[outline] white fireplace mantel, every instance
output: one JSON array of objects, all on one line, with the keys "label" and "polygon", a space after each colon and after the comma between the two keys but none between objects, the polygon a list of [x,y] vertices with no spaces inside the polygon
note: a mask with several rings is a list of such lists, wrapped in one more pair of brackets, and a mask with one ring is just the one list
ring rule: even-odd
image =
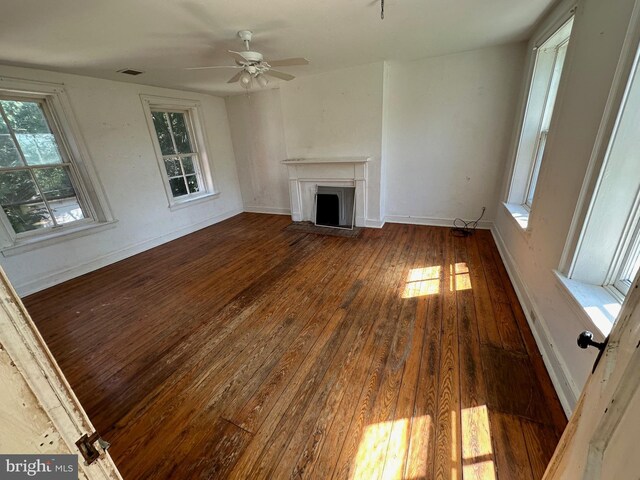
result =
[{"label": "white fireplace mantel", "polygon": [[365,226],[366,219],[368,171],[366,167],[371,157],[324,157],[320,158],[310,158],[288,159],[281,162],[287,166],[288,172],[292,221],[313,221],[314,202],[317,185],[330,186],[355,186],[355,194],[356,226]]}]

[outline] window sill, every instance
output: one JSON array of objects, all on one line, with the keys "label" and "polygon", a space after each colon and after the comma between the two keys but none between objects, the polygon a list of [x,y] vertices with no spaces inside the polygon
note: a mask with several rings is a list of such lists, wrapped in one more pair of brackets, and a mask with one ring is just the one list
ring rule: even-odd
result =
[{"label": "window sill", "polygon": [[512,217],[522,230],[527,231],[530,212],[520,204],[508,203],[504,202],[503,205],[511,215]]},{"label": "window sill", "polygon": [[50,233],[17,240],[13,245],[8,246],[1,248],[2,256],[7,257],[17,255],[40,248],[57,244],[72,239],[107,230],[115,227],[117,220],[104,222],[84,224],[80,226]]},{"label": "window sill", "polygon": [[169,205],[169,210],[174,211],[179,210],[189,206],[198,204],[203,203],[209,200],[219,197],[220,193],[218,191],[213,193],[207,193],[196,197],[192,197],[178,202],[175,202]]},{"label": "window sill", "polygon": [[604,337],[608,336],[614,322],[619,314],[621,306],[621,302],[605,287],[587,284],[574,280],[568,278],[560,272],[554,270],[556,278],[571,301],[571,303],[574,308],[586,322],[585,325],[590,329],[594,328]]}]

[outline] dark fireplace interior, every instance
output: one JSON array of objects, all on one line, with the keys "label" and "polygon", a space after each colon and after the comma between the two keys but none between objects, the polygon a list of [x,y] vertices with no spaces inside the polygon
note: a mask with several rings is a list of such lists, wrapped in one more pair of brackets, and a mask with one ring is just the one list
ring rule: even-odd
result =
[{"label": "dark fireplace interior", "polygon": [[340,211],[339,198],[337,194],[317,193],[316,225],[320,225],[338,227],[340,226]]},{"label": "dark fireplace interior", "polygon": [[355,187],[351,186],[333,186],[317,185],[316,189],[315,206],[315,224],[321,226],[337,228],[350,229],[354,228],[355,204]]}]

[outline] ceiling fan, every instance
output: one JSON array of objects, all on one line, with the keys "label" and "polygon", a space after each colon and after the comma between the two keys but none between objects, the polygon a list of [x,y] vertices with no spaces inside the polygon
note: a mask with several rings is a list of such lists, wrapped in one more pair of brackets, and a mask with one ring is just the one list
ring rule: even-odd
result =
[{"label": "ceiling fan", "polygon": [[264,59],[262,53],[250,50],[250,42],[253,35],[251,31],[246,30],[238,31],[238,35],[244,43],[245,47],[245,51],[238,52],[229,50],[228,52],[235,58],[236,65],[221,65],[215,66],[193,67],[187,68],[187,70],[197,70],[223,68],[238,69],[242,69],[226,82],[231,83],[240,82],[241,86],[248,90],[251,87],[254,79],[260,87],[266,87],[268,80],[265,76],[269,76],[288,81],[296,78],[292,75],[272,69],[272,67],[281,67],[303,65],[309,64],[308,60],[304,58],[291,58],[279,60],[268,61]]}]

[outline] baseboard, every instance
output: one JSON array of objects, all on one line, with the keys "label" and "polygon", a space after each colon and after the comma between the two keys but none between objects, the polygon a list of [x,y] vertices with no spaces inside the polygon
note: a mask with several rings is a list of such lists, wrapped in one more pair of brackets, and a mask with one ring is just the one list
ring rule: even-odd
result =
[{"label": "baseboard", "polygon": [[242,213],[243,209],[235,209],[228,212],[210,217],[202,221],[153,238],[123,248],[95,258],[90,261],[65,269],[51,273],[37,279],[18,285],[13,285],[20,297],[23,297],[106,266],[191,233]]},{"label": "baseboard", "polygon": [[[455,219],[430,217],[413,216],[397,215],[385,215],[385,221],[390,223],[413,224],[418,225],[435,226],[452,227]],[[494,222],[487,220],[479,221],[477,228],[482,229],[491,229]]]},{"label": "baseboard", "polygon": [[272,207],[264,206],[244,206],[244,212],[257,213],[271,214],[286,215],[291,215],[291,212],[289,208]]},{"label": "baseboard", "polygon": [[382,228],[385,223],[385,219],[381,220],[367,219],[365,222],[365,226],[369,228]]},{"label": "baseboard", "polygon": [[[545,319],[540,315],[540,311],[528,289],[513,258],[509,252],[498,230],[494,226],[491,231],[497,247],[522,307],[526,318],[542,356],[543,360],[567,417],[569,418],[580,394],[579,390],[573,381],[562,355],[554,348],[552,338]],[[535,321],[531,316],[531,311],[535,312]]]}]

